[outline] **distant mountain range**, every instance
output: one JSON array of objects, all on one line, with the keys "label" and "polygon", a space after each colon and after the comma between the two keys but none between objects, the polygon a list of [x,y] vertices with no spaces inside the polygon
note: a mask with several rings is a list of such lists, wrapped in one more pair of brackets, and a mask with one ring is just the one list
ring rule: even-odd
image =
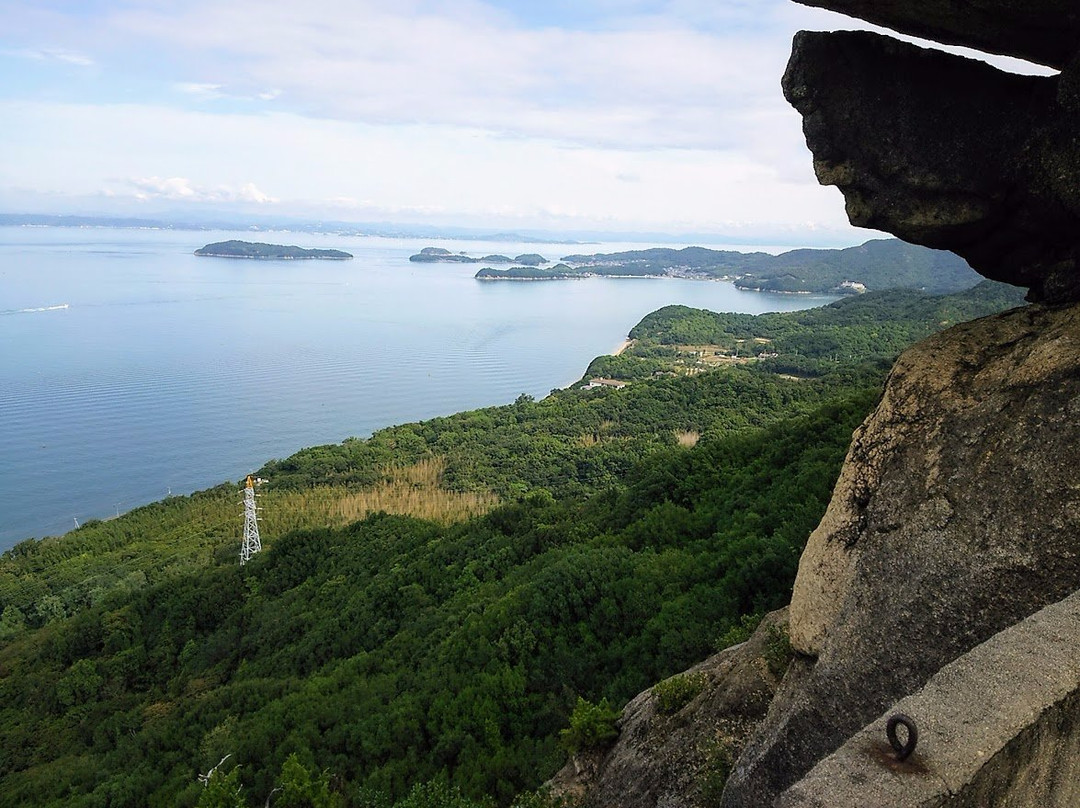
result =
[{"label": "distant mountain range", "polygon": [[603,242],[661,244],[707,244],[756,246],[761,244],[799,246],[850,243],[851,232],[785,229],[780,231],[732,232],[667,232],[659,230],[612,230],[559,227],[526,227],[509,231],[497,230],[484,226],[382,221],[347,221],[247,213],[210,208],[200,205],[197,209],[183,208],[148,211],[139,216],[101,213],[60,214],[42,213],[0,213],[0,226],[99,227],[203,231],[210,230],[300,232],[410,239],[436,239],[545,244],[583,245]]}]

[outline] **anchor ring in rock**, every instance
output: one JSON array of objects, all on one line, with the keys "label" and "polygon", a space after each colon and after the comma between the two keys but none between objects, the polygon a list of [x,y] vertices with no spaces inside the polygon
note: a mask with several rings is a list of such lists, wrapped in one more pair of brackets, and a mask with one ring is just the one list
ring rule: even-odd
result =
[{"label": "anchor ring in rock", "polygon": [[[898,761],[904,761],[914,752],[918,738],[917,727],[911,718],[903,714],[898,713],[888,719],[886,727],[886,733],[890,744],[896,753]],[[906,741],[902,744],[898,737],[897,732],[897,726],[904,726],[907,732]]]}]

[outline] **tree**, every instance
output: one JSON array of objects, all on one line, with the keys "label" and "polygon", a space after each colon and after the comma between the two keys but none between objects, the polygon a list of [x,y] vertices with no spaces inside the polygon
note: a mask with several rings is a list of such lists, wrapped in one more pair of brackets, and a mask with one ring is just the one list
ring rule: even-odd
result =
[{"label": "tree", "polygon": [[579,697],[570,718],[570,726],[560,732],[560,739],[565,747],[575,756],[581,753],[603,748],[611,743],[618,735],[616,723],[620,716],[620,711],[612,708],[606,698],[601,699],[597,705]]},{"label": "tree", "polygon": [[13,605],[8,605],[3,610],[2,615],[0,615],[0,640],[12,638],[24,630],[26,626],[26,622],[25,617],[20,609]]},{"label": "tree", "polygon": [[295,752],[283,762],[280,778],[280,792],[272,803],[275,808],[338,808],[342,803],[340,795],[331,792],[329,773],[325,770],[317,776],[312,774],[299,760]]},{"label": "tree", "polygon": [[248,808],[247,803],[243,796],[243,787],[240,781],[240,767],[235,767],[227,774],[223,774],[219,767],[215,767],[206,777],[204,788],[197,804],[197,808]]}]

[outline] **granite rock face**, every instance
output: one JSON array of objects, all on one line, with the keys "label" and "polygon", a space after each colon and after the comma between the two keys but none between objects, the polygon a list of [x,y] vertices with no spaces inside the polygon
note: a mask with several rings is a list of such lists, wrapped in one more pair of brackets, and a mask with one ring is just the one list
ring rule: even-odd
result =
[{"label": "granite rock face", "polygon": [[921,687],[938,670],[993,635],[1080,588],[1080,372],[1080,307],[1054,308],[1036,305],[955,327],[909,349],[893,367],[880,406],[857,431],[826,514],[801,559],[790,612],[792,644],[799,653],[770,708],[768,717],[740,757],[723,797],[727,808],[763,808],[892,704]]},{"label": "granite rock face", "polygon": [[1056,77],[1022,76],[1003,72],[984,63],[922,48],[869,32],[799,32],[783,82],[784,95],[803,116],[805,134],[819,181],[840,187],[852,224],[888,231],[907,241],[956,252],[985,277],[1030,288],[1029,299],[1062,302],[1080,300],[1080,184],[1074,181],[1080,174],[1080,62]]},{"label": "granite rock face", "polygon": [[[819,181],[842,189],[851,223],[885,230],[909,241],[956,252],[986,277],[1028,287],[1030,300],[1044,303],[952,328],[910,349],[896,362],[879,407],[857,431],[827,512],[802,555],[790,610],[791,642],[798,652],[765,719],[736,764],[721,803],[728,808],[841,804],[812,783],[865,785],[859,732],[927,685],[947,690],[973,649],[1080,588],[1080,304],[1080,4],[1070,0],[800,0],[931,39],[1028,58],[1063,70],[1054,77],[1019,77],[978,62],[866,32],[799,33],[783,83],[786,98],[799,110]],[[918,805],[1069,804],[1075,792],[1060,789],[1039,772],[1060,766],[1078,745],[1074,694],[1046,709],[1048,725],[1025,713],[999,733],[998,752],[954,744],[930,791],[971,771],[966,793],[947,787],[944,801]],[[987,718],[959,718],[964,704],[939,698],[935,733],[979,733],[1008,711],[981,699],[976,678],[963,689]],[[1018,689],[1027,639],[1021,628],[1017,640],[985,646],[979,667],[1000,663],[987,677],[1012,669]],[[1057,674],[1075,672],[1055,656],[1076,654],[1060,623],[1041,657]],[[850,804],[908,805],[871,795]],[[1018,705],[1038,690],[1034,685],[1012,699]]]},{"label": "granite rock face", "polygon": [[832,10],[914,36],[947,44],[960,45],[991,53],[1013,56],[1060,69],[1070,61],[1080,42],[1080,5],[1073,0],[965,0],[961,2],[937,0],[795,0],[801,4]]}]

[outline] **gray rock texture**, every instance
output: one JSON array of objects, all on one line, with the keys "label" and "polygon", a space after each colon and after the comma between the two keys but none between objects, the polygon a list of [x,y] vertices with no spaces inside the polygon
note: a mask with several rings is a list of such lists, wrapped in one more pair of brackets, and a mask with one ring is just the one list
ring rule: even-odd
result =
[{"label": "gray rock texture", "polygon": [[907,241],[956,252],[986,277],[1032,289],[1028,299],[1061,302],[1080,300],[1080,184],[1075,181],[1080,174],[1080,95],[1080,62],[1058,77],[1033,77],[1006,73],[981,62],[915,46],[869,32],[799,32],[783,82],[784,95],[803,116],[805,134],[819,181],[841,188],[852,224],[888,231]]},{"label": "gray rock texture", "polygon": [[750,733],[760,724],[779,683],[766,658],[778,632],[786,633],[787,609],[767,615],[749,641],[722,651],[682,675],[696,677],[702,684],[701,692],[675,712],[665,715],[658,708],[657,687],[640,693],[624,707],[619,737],[611,750],[572,761],[547,784],[553,795],[568,797],[591,808],[694,808],[717,804],[730,767]]},{"label": "gray rock texture", "polygon": [[[1040,808],[1076,808],[1080,801],[1080,591],[990,638],[934,675],[923,689],[899,702],[858,733],[779,798],[778,808],[863,808],[868,805],[907,808],[1001,808],[1036,805]],[[914,719],[920,732],[915,754],[900,764],[884,739],[887,717],[898,712]]]},{"label": "gray rock texture", "polygon": [[723,797],[725,807],[763,808],[897,700],[923,686],[939,669],[1005,628],[1080,588],[1080,306],[1057,308],[1035,305],[958,326],[930,338],[904,353],[891,371],[880,406],[857,431],[827,512],[801,559],[790,610],[791,640],[798,653],[762,725],[737,762]]},{"label": "gray rock texture", "polygon": [[802,4],[836,11],[904,33],[942,43],[966,46],[991,53],[1009,55],[1057,68],[1063,68],[1075,53],[1080,42],[1080,5],[1072,0],[893,0],[795,0]]}]

